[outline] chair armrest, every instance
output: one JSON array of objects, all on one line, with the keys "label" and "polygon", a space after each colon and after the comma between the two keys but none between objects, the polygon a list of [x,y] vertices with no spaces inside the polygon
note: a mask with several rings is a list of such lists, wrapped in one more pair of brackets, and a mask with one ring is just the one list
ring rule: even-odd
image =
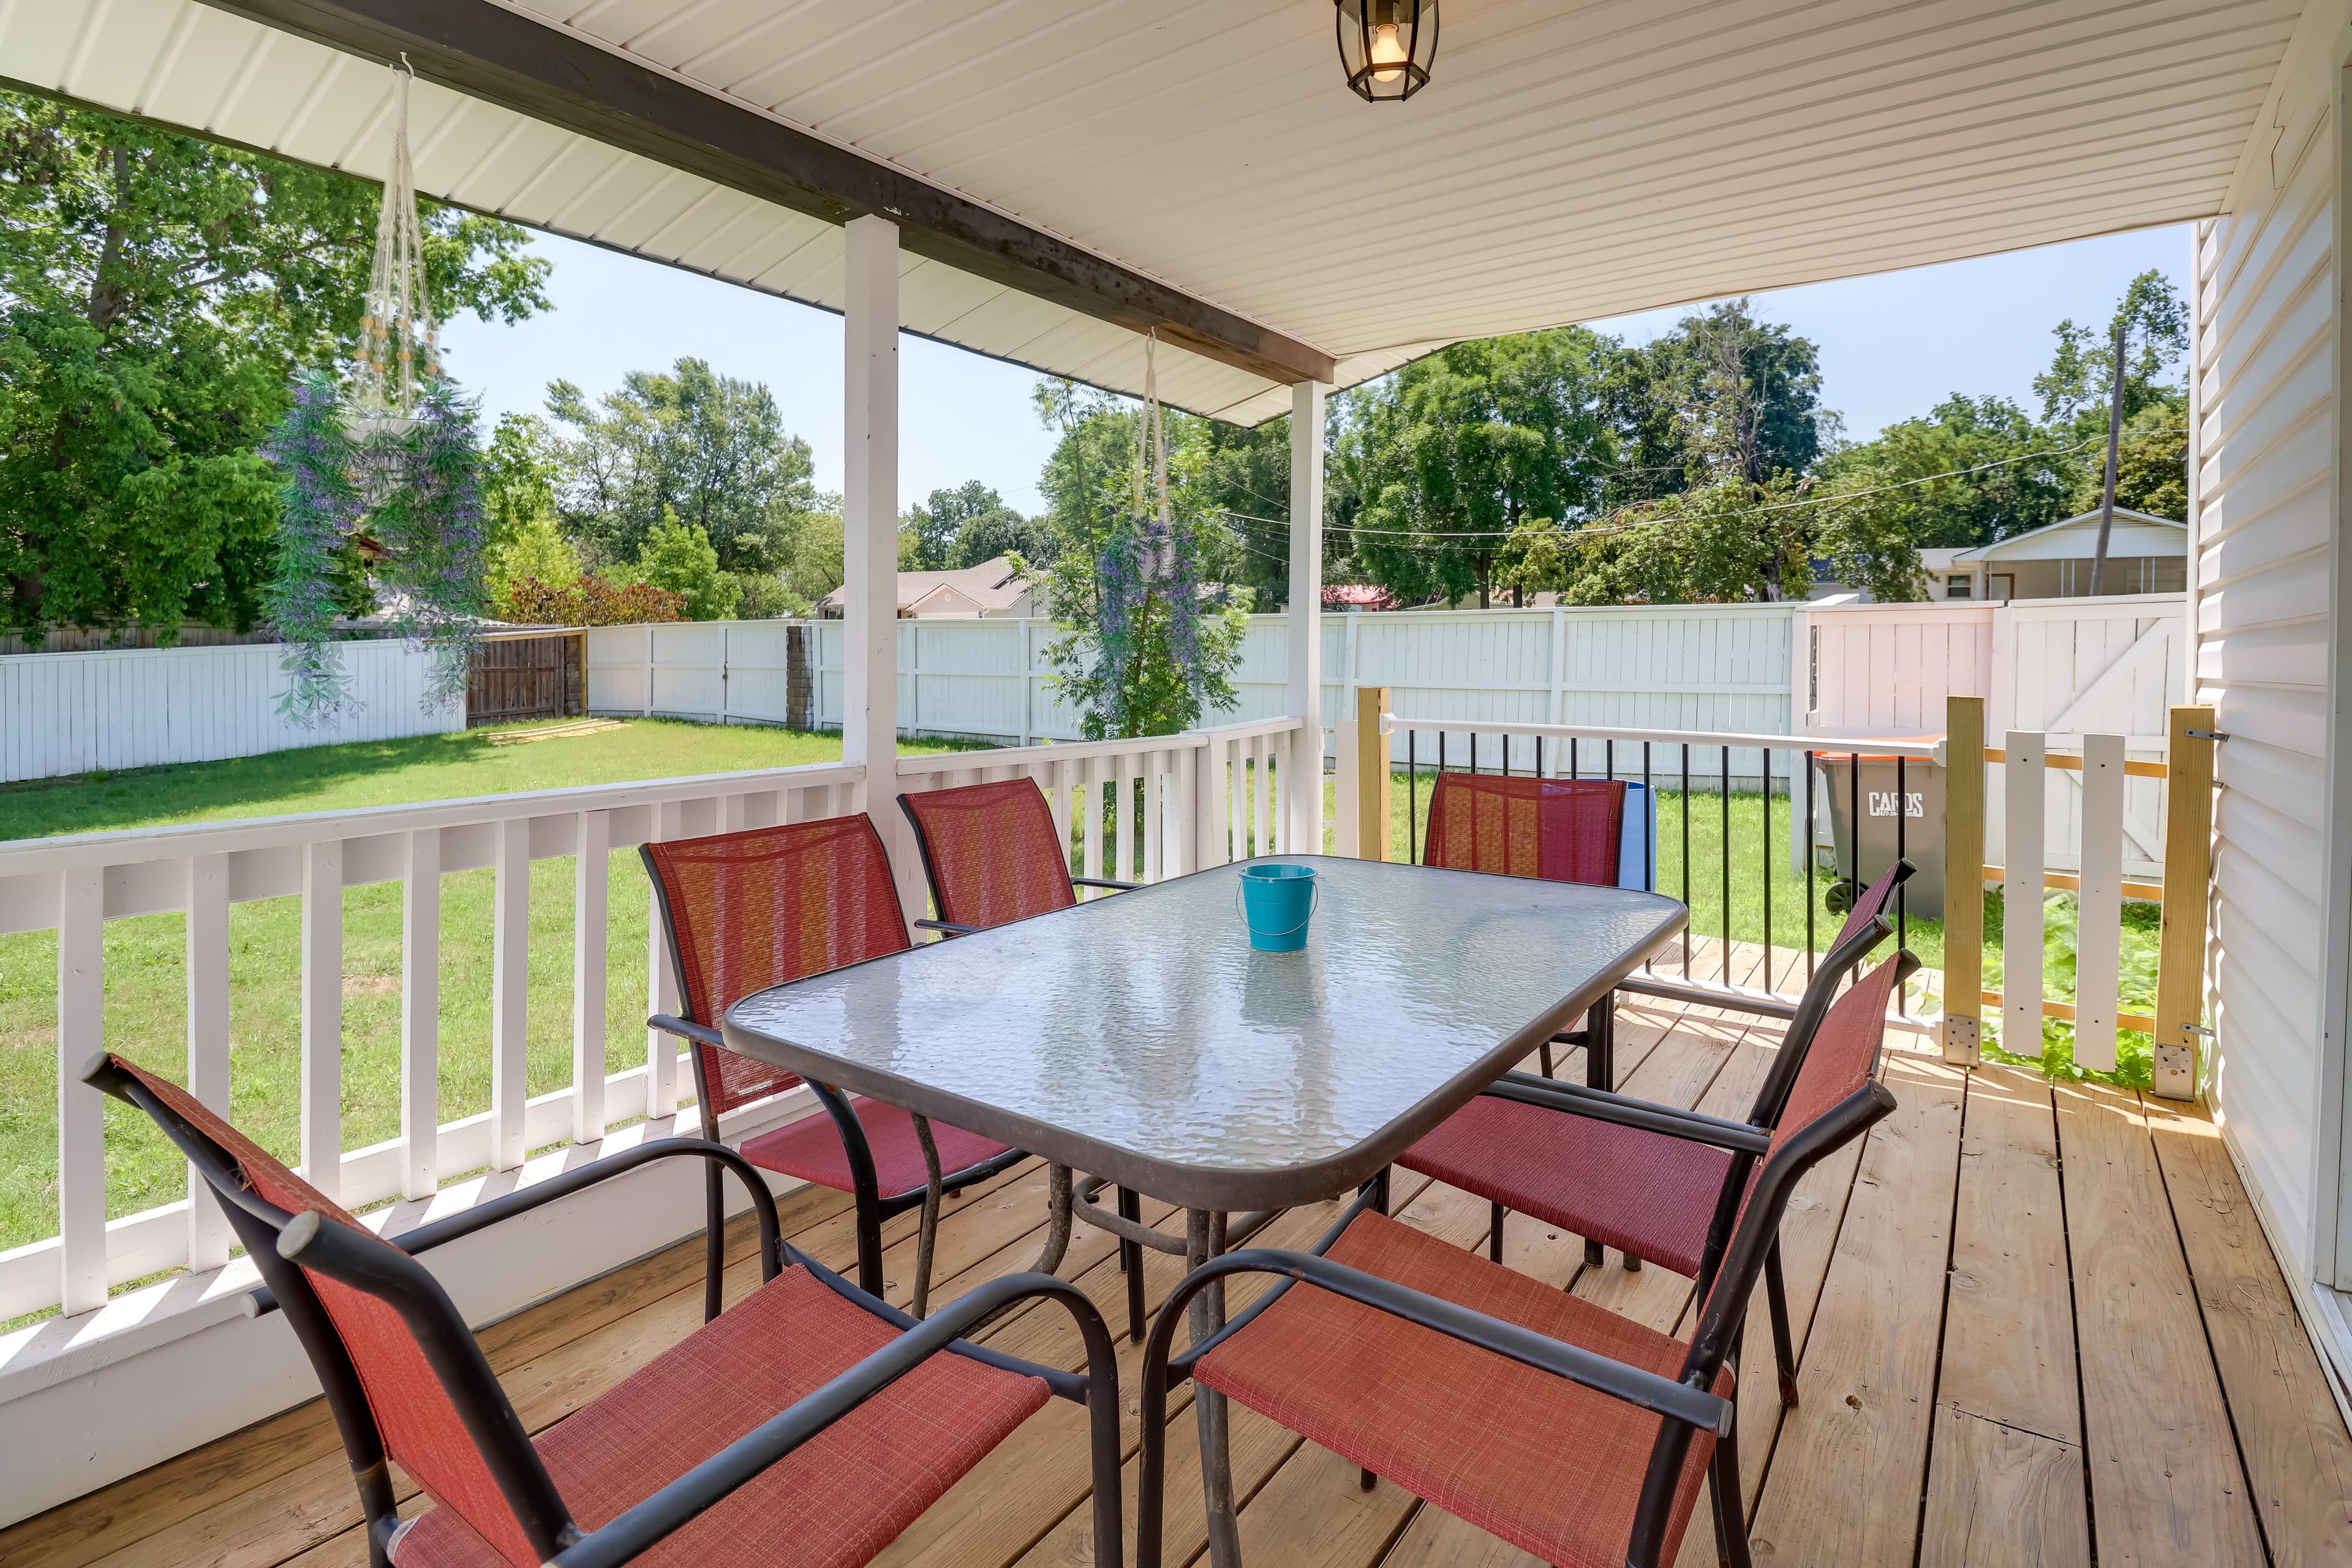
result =
[{"label": "chair armrest", "polygon": [[[1317,1255],[1269,1249],[1245,1249],[1213,1258],[1188,1276],[1162,1306],[1147,1354],[1147,1380],[1156,1355],[1165,1365],[1167,1343],[1184,1301],[1204,1286],[1231,1273],[1275,1273],[1302,1281],[1655,1414],[1722,1436],[1730,1431],[1733,1403],[1711,1393],[1403,1286]],[[1188,1367],[1224,1335],[1181,1357]]]},{"label": "chair armrest", "polygon": [[942,931],[951,936],[974,933],[985,928],[928,919],[917,919],[912,923],[916,928]]},{"label": "chair armrest", "polygon": [[1064,1301],[1079,1320],[1091,1374],[1109,1380],[1103,1409],[1116,1410],[1116,1352],[1098,1310],[1075,1286],[1051,1276],[1030,1273],[1004,1276],[977,1287],[633,1507],[557,1554],[552,1568],[611,1568],[630,1562],[814,1437],[1003,1308],[1026,1297],[1050,1295]]},{"label": "chair armrest", "polygon": [[1759,1155],[1769,1151],[1771,1134],[1754,1126],[1663,1106],[1601,1090],[1513,1071],[1495,1082],[1481,1093],[1565,1113]]},{"label": "chair armrest", "polygon": [[[772,1194],[752,1165],[734,1150],[699,1138],[668,1138],[646,1142],[519,1189],[451,1216],[387,1239],[412,1256],[464,1237],[640,1166],[672,1157],[696,1156],[714,1162],[736,1173],[750,1192],[761,1230],[763,1255],[777,1251],[777,1219]],[[776,1268],[768,1268],[763,1278],[773,1278]]]},{"label": "chair armrest", "polygon": [[712,1026],[685,1020],[666,1015],[656,1015],[648,1017],[647,1026],[677,1037],[723,1048],[725,1041],[719,1030]]},{"label": "chair armrest", "polygon": [[1134,890],[1144,885],[1139,883],[1093,878],[1075,877],[1070,879],[1074,885],[1119,890]]}]

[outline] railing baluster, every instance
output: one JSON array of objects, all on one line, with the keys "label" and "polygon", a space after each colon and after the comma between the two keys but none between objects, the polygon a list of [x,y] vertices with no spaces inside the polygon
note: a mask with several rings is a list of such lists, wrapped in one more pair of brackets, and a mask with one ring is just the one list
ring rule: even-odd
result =
[{"label": "railing baluster", "polygon": [[[610,813],[585,810],[578,815],[575,829],[572,1091],[574,1143],[600,1142],[605,1126],[608,899]],[[786,803],[779,798],[780,814]]]},{"label": "railing baluster", "polygon": [[438,1110],[437,1080],[442,834],[437,828],[422,828],[408,834],[404,863],[401,1052],[401,1193],[411,1200],[431,1197],[436,1188]]},{"label": "railing baluster", "polygon": [[58,952],[58,1170],[61,1310],[68,1317],[104,1306],[109,1285],[106,1232],[106,1179],[103,1097],[79,1078],[89,1058],[103,1047],[103,870],[95,867],[68,868],[61,873]]},{"label": "railing baluster", "polygon": [[[184,952],[187,1007],[188,1090],[203,1106],[226,1117],[230,1109],[229,954],[228,857],[215,852],[189,858]],[[189,1173],[189,1270],[196,1273],[217,1268],[227,1263],[234,1239],[218,1203],[191,1163]]]},{"label": "railing baluster", "polygon": [[1254,765],[1253,810],[1250,844],[1252,856],[1261,856],[1273,852],[1269,831],[1268,805],[1272,743],[1267,736],[1252,737]]},{"label": "railing baluster", "polygon": [[[647,1067],[646,1115],[652,1121],[671,1117],[677,1108],[677,1043],[666,1034],[648,1028],[646,1035]],[[647,1014],[676,1014],[677,991],[657,901],[649,884],[646,896],[648,910]],[[649,841],[664,841],[682,837],[683,806],[680,802],[665,802],[653,806]]]},{"label": "railing baluster", "polygon": [[1202,748],[1186,745],[1176,752],[1177,787],[1177,807],[1169,812],[1172,835],[1175,870],[1178,875],[1190,874],[1200,868],[1198,815],[1191,809],[1205,787],[1200,763]]},{"label": "railing baluster", "polygon": [[[1897,788],[1895,802],[1895,857],[1900,860],[1907,855],[1907,811],[1908,804],[1906,759],[1899,755],[1895,759]],[[1894,891],[1898,952],[1907,947],[1907,906],[1906,885],[1898,883]],[[1898,1016],[1907,1015],[1907,984],[1896,986],[1895,995],[1895,1010]],[[2118,763],[2117,775],[2120,780],[2121,769]]]},{"label": "railing baluster", "polygon": [[1167,761],[1166,752],[1153,752],[1144,756],[1142,771],[1142,841],[1144,853],[1141,879],[1148,883],[1155,883],[1162,879],[1164,821],[1162,804],[1162,770]]},{"label": "railing baluster", "polygon": [[1118,868],[1112,875],[1113,880],[1136,880],[1135,859],[1136,844],[1135,825],[1138,773],[1136,757],[1130,753],[1111,759],[1110,770],[1114,775],[1117,815],[1116,853]]},{"label": "railing baluster", "polygon": [[491,1164],[499,1171],[520,1167],[525,1157],[524,1106],[527,1086],[529,898],[530,894],[529,818],[506,818],[494,826],[491,1122]]},{"label": "railing baluster", "polygon": [[1772,878],[1773,872],[1772,833],[1773,796],[1770,787],[1769,748],[1759,750],[1759,781],[1761,805],[1760,835],[1764,957],[1762,990],[1777,990],[1773,956],[1772,924]]},{"label": "railing baluster", "polygon": [[2077,900],[2074,1055],[2076,1067],[2111,1073],[2116,1068],[2120,974],[2120,933],[2126,761],[2124,737],[2111,734],[2084,734],[2082,744],[2083,757],[2080,827],[2081,866]]},{"label": "railing baluster", "polygon": [[342,1012],[342,843],[333,839],[304,846],[300,919],[300,1174],[325,1197],[335,1201],[341,1194]]},{"label": "railing baluster", "polygon": [[1731,969],[1732,909],[1730,868],[1731,842],[1730,804],[1731,798],[1730,746],[1719,747],[1721,827],[1719,841],[1721,856],[1722,927],[1722,983],[1727,986],[1732,985]]},{"label": "railing baluster", "polygon": [[1045,780],[1057,842],[1061,847],[1066,861],[1070,857],[1070,762],[1057,761],[1044,764]]},{"label": "railing baluster", "polygon": [[[1103,878],[1103,842],[1106,826],[1103,816],[1105,807],[1104,788],[1105,759],[1097,755],[1086,759],[1083,768],[1084,875],[1092,878]],[[1096,889],[1083,889],[1090,898]]]},{"label": "railing baluster", "polygon": [[[1691,894],[1690,817],[1691,803],[1690,745],[1685,742],[1681,747],[1682,777],[1681,800],[1681,870],[1682,879],[1681,900],[1687,910]],[[1692,943],[1690,929],[1686,921],[1682,934],[1683,976],[1686,983],[1692,979]]]}]

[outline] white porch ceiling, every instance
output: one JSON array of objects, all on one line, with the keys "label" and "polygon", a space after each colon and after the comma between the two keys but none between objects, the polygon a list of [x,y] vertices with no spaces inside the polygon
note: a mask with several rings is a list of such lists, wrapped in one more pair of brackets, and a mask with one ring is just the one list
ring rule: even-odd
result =
[{"label": "white porch ceiling", "polygon": [[[1333,47],[1331,1],[908,0],[854,6],[817,0],[520,0],[509,7],[942,187],[1335,356],[1349,385],[1451,341],[2065,240],[2219,212],[2301,9],[2300,0],[1451,0],[1433,84],[1407,105],[1366,105],[1343,89]],[[381,67],[189,0],[0,0],[0,78],[373,179],[383,172],[389,90]],[[451,201],[798,300],[839,309],[842,239],[832,225],[422,81],[411,109],[419,188]],[[901,281],[907,329],[1045,371],[1139,393],[1143,341],[1126,328],[910,255]],[[1248,424],[1288,409],[1287,390],[1250,373],[1163,345],[1159,386],[1175,405]]]}]

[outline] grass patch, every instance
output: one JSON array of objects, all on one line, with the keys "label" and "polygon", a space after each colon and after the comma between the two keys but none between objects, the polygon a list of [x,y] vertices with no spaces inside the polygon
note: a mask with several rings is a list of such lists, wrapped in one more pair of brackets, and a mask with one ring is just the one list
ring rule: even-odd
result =
[{"label": "grass patch", "polygon": [[[308,749],[220,763],[178,765],[0,792],[0,831],[14,838],[372,806],[839,760],[837,734],[635,720],[619,730],[517,746],[490,746],[483,731]],[[56,1232],[56,932],[47,931],[0,935],[0,1250]],[[236,902],[229,913],[232,1120],[274,1154],[292,1162],[299,1140],[299,898]],[[402,885],[395,882],[349,888],[344,894],[343,1147],[355,1150],[398,1135]],[[439,1114],[444,1122],[488,1110],[492,870],[478,868],[442,878]],[[105,922],[104,1031],[109,1046],[182,1082],[185,1076],[184,915],[171,911]],[[562,857],[531,864],[526,1084],[534,1096],[571,1082],[573,859]],[[605,1034],[608,1072],[645,1061],[649,896],[635,849],[611,855]],[[185,1196],[185,1164],[138,1111],[106,1101],[110,1218]],[[950,742],[907,742],[901,753],[926,754],[976,748]],[[639,1111],[612,1105],[616,1124]]]}]

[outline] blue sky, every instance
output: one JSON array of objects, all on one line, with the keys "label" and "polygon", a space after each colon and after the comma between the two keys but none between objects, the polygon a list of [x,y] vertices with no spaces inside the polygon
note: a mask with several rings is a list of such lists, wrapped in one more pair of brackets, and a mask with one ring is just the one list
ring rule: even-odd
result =
[{"label": "blue sky", "polygon": [[[2174,226],[1756,295],[1759,317],[1788,325],[1820,344],[1827,405],[1843,414],[1848,436],[1864,439],[1892,421],[1921,414],[1952,392],[1999,393],[2032,405],[2030,381],[2049,360],[2052,329],[2062,318],[2104,322],[2130,279],[2153,266],[2183,283],[2190,243],[2186,226]],[[539,411],[549,379],[571,379],[596,398],[633,369],[665,368],[684,354],[706,358],[719,374],[764,382],[777,398],[786,427],[812,442],[820,487],[837,490],[841,473],[841,321],[828,313],[551,236],[537,237],[539,251],[553,259],[553,312],[510,328],[462,318],[445,331],[449,370],[483,398],[486,418],[510,410]],[[1024,511],[1043,508],[1034,484],[1051,444],[1031,405],[1032,372],[910,338],[902,350],[901,503],[977,477]],[[1591,324],[1636,342],[1658,335],[1686,311],[1679,307]]]}]

